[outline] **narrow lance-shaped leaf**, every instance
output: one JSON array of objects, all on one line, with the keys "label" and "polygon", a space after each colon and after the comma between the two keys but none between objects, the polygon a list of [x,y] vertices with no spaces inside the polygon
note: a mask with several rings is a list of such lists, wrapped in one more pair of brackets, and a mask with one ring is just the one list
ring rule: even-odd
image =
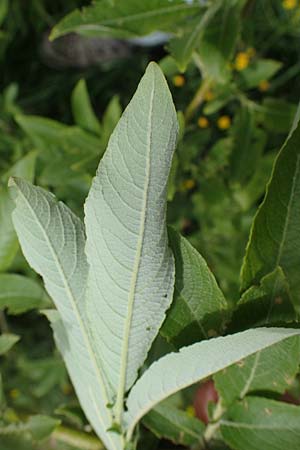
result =
[{"label": "narrow lance-shaped leaf", "polygon": [[300,312],[300,123],[283,146],[275,162],[271,178],[267,188],[266,196],[257,213],[254,220],[242,270],[242,289],[244,290],[260,280],[264,276],[280,266],[285,274],[290,285],[290,291],[294,305]]},{"label": "narrow lance-shaped leaf", "polygon": [[4,355],[7,352],[19,341],[20,337],[16,335],[8,333],[4,333],[0,335],[0,356]]},{"label": "narrow lance-shaped leaf", "polygon": [[76,9],[61,20],[53,29],[50,38],[53,39],[71,32],[75,32],[87,36],[106,36],[122,38],[139,35],[145,35],[158,30],[163,31],[174,31],[174,22],[182,20],[188,16],[199,12],[200,8],[200,4],[189,4],[183,0],[149,0],[137,0],[112,2],[109,0],[99,0],[91,5],[81,10]]},{"label": "narrow lance-shaped leaf", "polygon": [[201,442],[205,427],[203,423],[195,417],[191,417],[188,413],[170,405],[161,404],[147,414],[143,420],[143,424],[153,432],[157,437],[167,439],[178,445],[191,446],[195,446]]},{"label": "narrow lance-shaped leaf", "polygon": [[111,137],[107,150],[100,164],[85,206],[87,239],[86,251],[90,267],[87,305],[92,331],[103,365],[108,380],[111,384],[116,400],[116,421],[120,420],[122,414],[124,393],[132,385],[152,343],[165,317],[165,312],[172,300],[174,279],[174,260],[168,245],[166,222],[166,194],[168,177],[178,129],[175,109],[165,80],[159,67],[152,62],[148,67],[133,98],[124,113]]},{"label": "narrow lance-shaped leaf", "polygon": [[220,372],[215,375],[214,379],[217,390],[222,399],[222,404],[228,405],[232,404],[234,400],[242,400],[249,392],[267,391],[272,392],[283,393],[292,383],[298,371],[300,359],[300,341],[298,336],[278,343],[270,347],[244,359]]},{"label": "narrow lance-shaped leaf", "polygon": [[172,394],[199,381],[256,352],[292,336],[300,334],[300,330],[292,329],[268,328],[259,328],[253,330],[249,330],[224,337],[220,337],[194,344],[183,348],[177,353],[170,353],[151,365],[149,369],[145,372],[133,387],[128,397],[127,404],[128,410],[125,417],[126,425],[128,430],[127,437],[131,438],[135,426],[142,417],[157,404]]},{"label": "narrow lance-shaped leaf", "polygon": [[86,83],[84,79],[81,79],[76,85],[72,93],[71,102],[73,116],[76,123],[77,124],[84,129],[93,133],[101,135],[101,126],[94,112],[88,92]]},{"label": "narrow lance-shaped leaf", "polygon": [[234,450],[255,450],[263,448],[265,450],[295,450],[299,448],[300,436],[300,410],[299,406],[291,405],[269,399],[256,397],[249,397],[243,401],[233,406],[229,412],[229,420],[221,420],[221,433],[226,443]]},{"label": "narrow lance-shaped leaf", "polygon": [[8,309],[9,314],[20,314],[31,309],[49,306],[50,300],[41,285],[36,281],[28,277],[21,275],[4,273],[6,274],[0,274],[0,310],[6,308]]},{"label": "narrow lance-shaped leaf", "polygon": [[174,58],[180,70],[184,72],[192,56],[193,52],[198,45],[202,34],[204,32],[205,28],[210,21],[214,16],[223,3],[223,0],[218,0],[209,6],[205,13],[198,18],[194,21],[192,23],[184,34],[183,36],[176,37],[170,41],[169,48],[171,54]]},{"label": "narrow lance-shaped leaf", "polygon": [[93,348],[87,327],[88,322],[85,311],[85,292],[88,269],[86,258],[84,253],[85,237],[82,222],[62,203],[57,201],[53,195],[20,179],[12,179],[10,183],[12,187],[16,204],[16,208],[13,214],[13,220],[21,245],[23,252],[29,263],[36,272],[42,275],[48,292],[53,299],[59,312],[47,313],[53,326],[57,344],[63,356],[81,404],[90,422],[109,450],[116,450],[122,448],[117,434],[112,436],[105,431],[112,425],[111,413],[106,407],[108,399],[97,357]]},{"label": "narrow lance-shaped leaf", "polygon": [[7,189],[7,181],[10,176],[19,176],[32,181],[34,176],[36,156],[36,152],[31,152],[22,158],[5,173],[1,178],[5,185],[6,186],[0,186],[0,271],[4,271],[9,268],[18,250],[19,246],[16,234],[13,225],[11,217],[12,211],[14,206]]},{"label": "narrow lance-shaped leaf", "polygon": [[209,269],[205,261],[195,248],[183,237],[173,229],[169,227],[169,234],[170,244],[175,258],[176,276],[173,302],[163,326],[161,330],[161,334],[178,348],[221,333],[224,327],[225,322],[229,315],[227,303],[212,273]]}]

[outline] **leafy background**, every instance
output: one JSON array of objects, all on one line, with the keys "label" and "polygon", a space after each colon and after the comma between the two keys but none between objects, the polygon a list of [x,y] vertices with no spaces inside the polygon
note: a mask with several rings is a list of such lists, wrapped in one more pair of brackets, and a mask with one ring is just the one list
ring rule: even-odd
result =
[{"label": "leafy background", "polygon": [[[17,0],[2,0],[0,7],[0,175],[0,349],[1,367],[0,402],[1,413],[0,448],[42,449],[100,448],[80,409],[59,354],[55,348],[47,319],[38,311],[52,305],[40,281],[27,265],[21,253],[10,217],[13,206],[6,187],[10,174],[18,175],[49,189],[79,214],[111,132],[132,95],[149,59],[158,61],[168,79],[178,113],[181,131],[169,181],[168,222],[185,236],[203,256],[224,294],[226,302],[216,284],[215,304],[188,290],[178,275],[174,304],[148,359],[148,363],[167,351],[210,337],[258,325],[294,323],[296,314],[285,267],[270,265],[255,278],[255,286],[243,268],[242,286],[244,291],[240,300],[240,271],[253,217],[262,200],[275,157],[291,129],[299,100],[299,44],[300,6],[297,1],[218,1],[212,5],[186,4],[179,0],[173,3],[183,6],[181,14],[162,15],[160,10],[166,2],[121,2],[117,12],[126,15],[153,8],[156,12],[150,20],[133,21],[131,28],[115,22],[116,6],[113,2],[96,0],[90,15],[94,22],[111,21],[110,36],[118,40],[109,44],[71,34],[48,43],[48,35],[56,24],[51,36],[64,34],[64,29],[80,32],[80,13],[58,22],[76,8],[90,5],[88,1],[31,0],[26,5]],[[268,412],[261,418],[256,411],[275,409],[279,436],[291,450],[295,442],[284,436],[280,426],[286,422],[299,440],[299,413],[297,407],[275,402],[288,389],[299,399],[300,389],[297,374],[299,367],[299,349],[296,337],[267,351],[247,359],[244,365],[236,365],[215,377],[215,384],[228,410],[221,426],[222,440],[221,448],[254,449],[267,440],[273,450],[279,441],[275,429],[270,436],[267,431]],[[202,423],[185,413],[192,400],[194,390],[189,390],[148,415],[141,430],[141,448],[170,448],[176,444],[192,445],[204,431]],[[180,243],[173,237],[171,246],[182,246],[187,262],[194,257],[193,284],[200,285],[203,275],[203,262],[198,254],[193,254],[186,241]],[[143,46],[136,41],[125,40],[157,30],[176,34],[157,45]],[[183,441],[179,430],[185,420],[190,431]],[[171,418],[161,431],[157,428],[162,416],[167,418]],[[246,436],[239,428],[239,422],[250,423]],[[268,393],[263,397],[247,396],[248,392]],[[278,308],[270,310],[270,304],[275,298]],[[299,234],[299,219],[294,226]],[[249,373],[254,374],[249,384]]]}]

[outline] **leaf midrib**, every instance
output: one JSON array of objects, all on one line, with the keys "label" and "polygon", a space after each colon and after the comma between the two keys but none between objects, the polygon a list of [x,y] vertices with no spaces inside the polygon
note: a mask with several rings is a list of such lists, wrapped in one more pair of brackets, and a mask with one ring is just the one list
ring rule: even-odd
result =
[{"label": "leaf midrib", "polygon": [[282,239],[280,243],[277,257],[276,261],[275,268],[279,266],[282,256],[284,250],[284,246],[287,238],[288,225],[289,227],[291,212],[291,206],[295,196],[295,191],[296,183],[298,178],[300,166],[299,161],[300,163],[300,155],[298,155],[296,162],[296,166],[293,178],[291,189],[291,193],[287,207],[287,212],[286,216],[282,235]]},{"label": "leaf midrib", "polygon": [[[63,268],[60,262],[59,256],[57,255],[50,239],[44,229],[39,219],[31,205],[25,196],[20,188],[18,188],[19,192],[21,195],[35,218],[38,225],[42,232],[51,252],[66,290],[69,299],[71,304],[83,336],[85,345],[88,351],[89,356],[95,371],[96,377],[98,381],[103,395],[104,401],[107,400],[106,403],[109,403],[105,386],[102,378],[101,373],[97,364],[96,359],[89,341],[87,332],[83,322],[80,316],[75,297],[70,286],[69,286],[67,278]],[[97,415],[99,420],[102,424],[104,431],[107,427],[103,421],[100,411]],[[112,421],[112,416],[108,414],[107,408],[105,408],[105,412],[109,420]],[[107,435],[111,442],[113,447],[117,450],[114,443],[110,436],[108,432]],[[95,410],[98,411],[99,407]]]},{"label": "leaf midrib", "polygon": [[149,191],[150,179],[151,163],[150,158],[152,146],[152,127],[153,115],[154,93],[154,79],[153,77],[150,99],[149,114],[147,128],[147,149],[146,160],[145,181],[144,185],[142,206],[140,218],[140,227],[138,236],[136,252],[130,286],[128,298],[127,321],[125,322],[125,326],[122,350],[119,383],[117,394],[116,407],[116,418],[117,422],[121,423],[123,411],[123,406],[126,381],[129,346],[129,342],[134,306],[138,275],[142,254],[146,221],[148,197]]},{"label": "leaf midrib", "polygon": [[[137,20],[141,20],[153,17],[154,16],[167,14],[184,10],[194,10],[196,6],[192,5],[185,4],[181,5],[177,5],[158,9],[156,9],[126,16],[122,16],[111,19],[101,20],[100,28],[102,24],[104,26],[116,25],[119,27],[126,23]],[[84,28],[81,25],[80,28]]]}]

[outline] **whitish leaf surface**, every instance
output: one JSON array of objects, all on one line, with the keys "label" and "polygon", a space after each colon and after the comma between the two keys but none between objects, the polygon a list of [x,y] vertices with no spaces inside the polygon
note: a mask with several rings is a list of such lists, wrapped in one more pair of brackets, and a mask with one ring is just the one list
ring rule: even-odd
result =
[{"label": "whitish leaf surface", "polygon": [[0,274],[0,310],[6,308],[10,314],[19,314],[34,308],[46,307],[50,302],[49,298],[40,284],[34,280],[28,277],[16,274],[7,274]]},{"label": "whitish leaf surface", "polygon": [[255,450],[259,449],[270,450],[295,450],[299,448],[300,436],[300,407],[264,398],[249,397],[243,401],[233,406],[229,412],[229,420],[221,420],[221,432],[224,439],[233,450]]},{"label": "whitish leaf surface", "polygon": [[258,282],[265,275],[271,272],[279,266],[283,269],[289,283],[292,299],[296,308],[300,312],[300,202],[300,124],[298,126],[282,148],[275,162],[265,198],[257,213],[253,223],[242,271],[242,288],[245,289]]},{"label": "whitish leaf surface", "polygon": [[300,334],[300,330],[292,329],[268,328],[258,328],[231,335],[216,338],[191,345],[183,348],[177,353],[172,353],[167,355],[151,365],[149,369],[145,372],[133,387],[128,397],[127,404],[128,410],[125,418],[128,428],[128,437],[132,433],[135,425],[144,415],[158,403],[174,393],[207,377],[256,352],[292,336]]},{"label": "whitish leaf surface", "polygon": [[166,222],[166,193],[168,177],[177,134],[177,122],[175,110],[168,87],[160,69],[156,64],[150,63],[134,96],[119,122],[109,142],[108,148],[100,164],[86,203],[86,220],[87,242],[86,251],[90,265],[88,307],[92,330],[107,377],[117,398],[116,412],[118,416],[122,408],[124,392],[132,385],[152,343],[165,317],[165,312],[172,300],[175,268],[172,253],[168,246]]},{"label": "whitish leaf surface", "polygon": [[222,329],[228,312],[227,302],[214,277],[203,258],[191,244],[183,237],[173,229],[169,227],[169,234],[170,244],[175,258],[176,274],[173,302],[161,331],[164,337],[171,341],[178,348],[215,335]]},{"label": "whitish leaf surface", "polygon": [[43,277],[47,291],[54,301],[59,313],[49,316],[52,320],[58,346],[63,356],[81,404],[90,422],[109,450],[120,448],[116,444],[118,438],[115,434],[115,443],[106,429],[110,427],[112,422],[110,411],[106,408],[107,398],[100,368],[88,334],[84,300],[88,268],[84,252],[85,238],[83,226],[79,219],[63,204],[57,201],[53,195],[20,179],[13,179],[11,182],[16,204],[16,208],[13,214],[13,220],[21,245],[24,254],[32,268]]},{"label": "whitish leaf surface", "polygon": [[157,30],[166,31],[174,31],[174,23],[180,21],[188,16],[199,12],[200,8],[200,4],[189,4],[182,0],[148,0],[139,1],[141,0],[111,2],[111,0],[99,0],[91,5],[81,10],[76,10],[72,12],[60,21],[53,29],[51,35],[51,40],[63,35],[72,32],[79,33],[88,36],[104,36],[127,37],[139,35],[145,35]]},{"label": "whitish leaf surface", "polygon": [[293,338],[283,341],[244,359],[216,374],[214,378],[216,387],[222,398],[224,404],[229,405],[235,400],[242,399],[249,393],[256,391],[267,391],[283,393],[292,383],[298,370],[300,359],[300,345],[299,337],[293,337]]}]

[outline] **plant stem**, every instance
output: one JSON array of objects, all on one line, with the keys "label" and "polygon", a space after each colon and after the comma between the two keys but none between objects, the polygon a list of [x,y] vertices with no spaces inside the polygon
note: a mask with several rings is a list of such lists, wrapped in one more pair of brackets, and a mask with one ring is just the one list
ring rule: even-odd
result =
[{"label": "plant stem", "polygon": [[220,400],[219,400],[214,411],[212,420],[210,424],[207,427],[204,433],[203,438],[205,442],[206,443],[207,443],[212,439],[220,425],[220,420],[225,411],[224,407],[222,405]]},{"label": "plant stem", "polygon": [[189,122],[195,113],[196,111],[203,102],[206,94],[210,88],[212,83],[212,80],[208,78],[209,79],[203,79],[200,85],[193,98],[187,107],[185,112],[184,114],[186,123],[187,122]]},{"label": "plant stem", "polygon": [[52,434],[50,438],[55,441],[69,445],[78,448],[82,450],[105,450],[105,448],[99,439],[95,437],[91,436],[86,433],[71,429],[64,426],[58,426]]}]

